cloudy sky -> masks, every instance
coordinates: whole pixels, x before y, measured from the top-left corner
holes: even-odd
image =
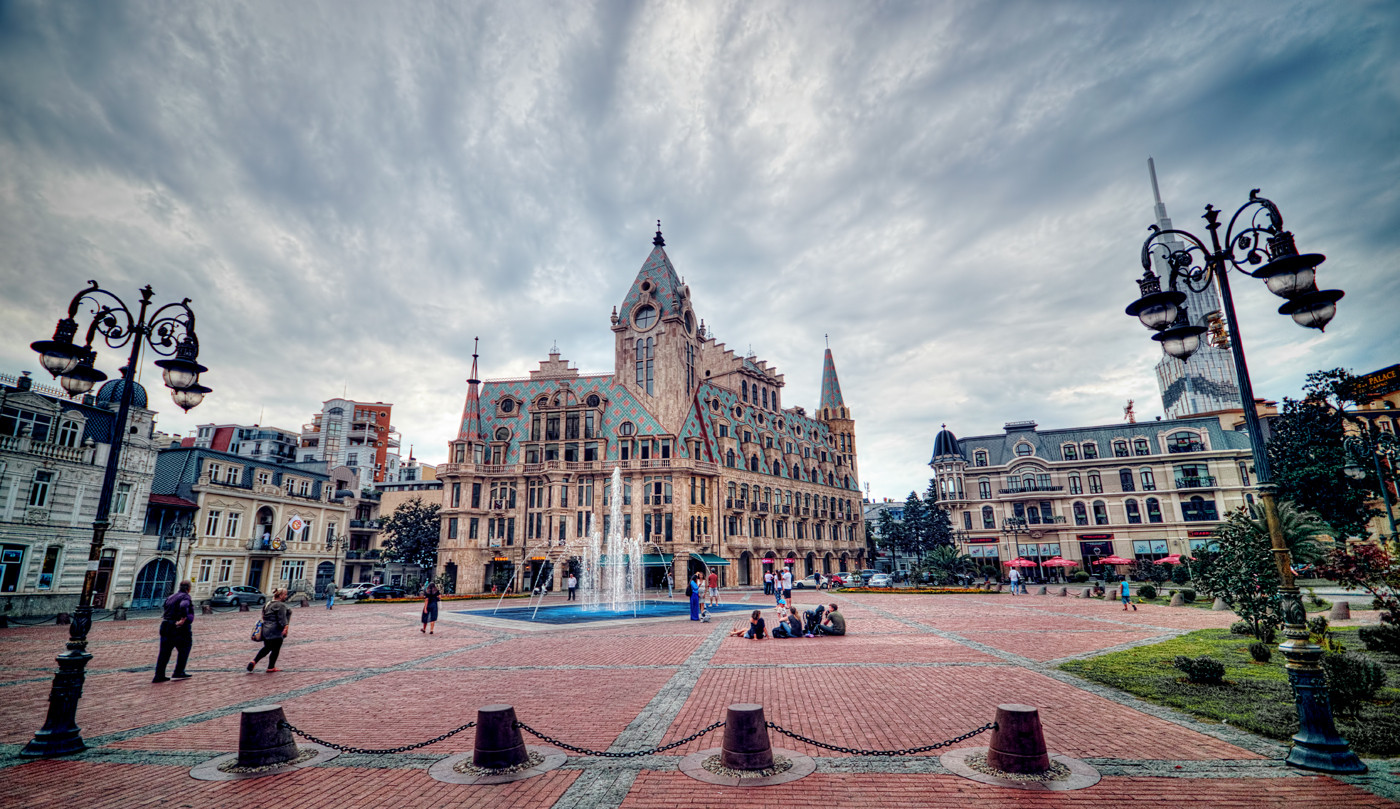
[[[300,426],[332,395],[392,402],[404,445],[428,462],[442,460],[461,408],[473,337],[480,335],[484,377],[523,376],[554,344],[584,371],[612,370],[611,313],[649,252],[656,218],[701,317],[730,348],[752,349],[787,375],[786,404],[817,405],[824,334],[829,338],[857,426],[862,473],[877,498],[924,488],[932,437],[943,421],[960,436],[1000,431],[1004,421],[1034,419],[1047,428],[1118,422],[1129,398],[1143,420],[1162,413],[1153,368],[1160,351],[1122,307],[1135,298],[1139,250],[1153,212],[1146,160],[1155,157],[1164,200],[1177,225],[1198,231],[1205,203],[1232,211],[1257,187],[1278,204],[1302,251],[1326,253],[1320,284],[1348,292],[1325,335],[1294,326],[1259,282],[1237,275],[1237,306],[1259,395],[1295,395],[1308,371],[1339,366],[1369,372],[1400,360],[1400,5],[1391,2],[534,3],[530,2],[0,3],[0,372],[41,371],[27,343],[48,337],[70,296],[91,278],[130,299],[148,282],[161,302],[192,297],[212,396],[188,417],[172,406],[148,361],[142,367],[167,432],[211,422]],[[108,353],[98,365],[112,375],[121,362]]]

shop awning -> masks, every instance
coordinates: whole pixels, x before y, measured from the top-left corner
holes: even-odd
[[[672,565],[674,557],[673,554],[645,554],[643,558],[643,565],[646,567],[668,567]]]
[[[729,561],[712,554],[691,552],[690,558],[700,561],[708,567],[716,567],[729,566]]]

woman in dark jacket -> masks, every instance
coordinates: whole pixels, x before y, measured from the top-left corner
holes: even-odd
[[[273,600],[263,607],[261,634],[263,646],[252,661],[247,664],[247,671],[252,673],[258,661],[268,656],[268,672],[281,671],[276,666],[282,644],[288,633],[291,612],[286,603],[288,592],[284,587],[274,591]]]
[[[700,574],[696,573],[691,579],[688,586],[687,591],[690,601],[690,620],[695,621],[700,621],[701,591],[702,584]]]

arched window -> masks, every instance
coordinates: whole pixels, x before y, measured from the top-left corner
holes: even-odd
[[[1081,476],[1077,473],[1071,473],[1068,477],[1070,494],[1081,494],[1083,490]]]
[[[80,432],[78,424],[75,420],[65,419],[61,424],[58,436],[58,442],[60,446],[72,448],[77,446],[77,443]]]
[[[1063,459],[1067,461],[1077,460],[1078,457],[1077,450],[1074,444],[1066,444],[1062,446],[1062,451]]]
[[[1135,499],[1127,499],[1125,502],[1125,510],[1128,523],[1133,524],[1140,524],[1142,521],[1138,503]]]
[[[1153,491],[1156,489],[1155,482],[1155,478],[1152,470],[1144,468],[1140,472],[1140,477],[1143,491]]]
[[[1096,444],[1092,442],[1087,442],[1082,445],[1083,457],[1087,460],[1095,459],[1098,457]]]
[[[772,474],[776,476],[781,476],[782,472],[782,467],[779,461],[775,460],[772,465]]]
[[[988,453],[984,450],[977,450],[974,454],[974,464],[978,467],[984,467],[988,465]]]
[[[1028,524],[1040,524],[1041,520],[1040,511],[1037,506],[1032,505],[1026,508],[1027,516],[1026,517]]]
[[[1158,498],[1147,498],[1145,502],[1148,519],[1149,523],[1162,523],[1163,519]]]
[[[984,506],[982,509],[982,523],[984,528],[989,529],[995,528],[994,512],[992,506]]]
[[[1021,442],[1016,445],[1014,450],[1016,455],[1020,457],[1024,457],[1032,455],[1034,451],[1032,445],[1027,442]]]
[[[1090,493],[1103,493],[1103,487],[1100,475],[1096,472],[1088,474],[1089,489]]]
[[[726,466],[733,468],[736,463],[736,459],[734,451],[731,449],[726,451]]]
[[[1128,457],[1129,455],[1127,442],[1123,440],[1117,440],[1113,442],[1114,457]]]
[[[761,393],[762,399],[762,407],[766,409],[768,406],[768,390],[765,388],[763,388]]]
[[[756,454],[750,457],[749,467],[750,471],[758,472],[759,468],[759,460]]]
[[[1095,525],[1108,525],[1109,521],[1105,503],[1102,501],[1094,501],[1092,505]]]
[[[1170,435],[1167,439],[1168,451],[1174,453],[1203,451],[1204,447],[1199,436],[1195,433],[1188,431],[1180,431]]]
[[[741,380],[741,389],[742,399],[744,402],[748,402],[748,384],[746,380]]]
[[[1075,502],[1073,505],[1073,512],[1076,525],[1084,526],[1089,524],[1086,508],[1084,502]]]
[[[1135,483],[1133,474],[1130,469],[1122,469],[1119,471],[1120,477],[1120,484],[1123,492],[1131,492],[1135,490]]]
[[[1151,454],[1148,442],[1145,438],[1134,438],[1133,446],[1135,455],[1143,456]]]
[[[978,483],[979,497],[984,500],[991,499],[991,494],[990,481],[984,478],[979,480]]]

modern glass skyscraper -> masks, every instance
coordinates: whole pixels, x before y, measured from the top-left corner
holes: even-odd
[[[1176,359],[1164,353],[1156,368],[1163,406],[1167,418],[1182,418],[1199,413],[1240,408],[1238,383],[1232,355],[1223,330],[1217,328],[1204,335],[1200,348],[1185,361]],[[1202,291],[1193,291],[1183,285],[1177,288],[1186,293],[1186,314],[1191,324],[1211,328],[1211,321],[1223,317],[1218,291],[1213,279]],[[1153,159],[1149,158],[1149,171],[1154,197],[1157,225],[1163,230],[1172,229],[1172,224],[1160,195]],[[1155,270],[1163,279],[1164,289],[1171,270],[1160,251],[1155,251]],[[1167,242],[1173,250],[1182,249],[1185,244],[1174,239]]]

